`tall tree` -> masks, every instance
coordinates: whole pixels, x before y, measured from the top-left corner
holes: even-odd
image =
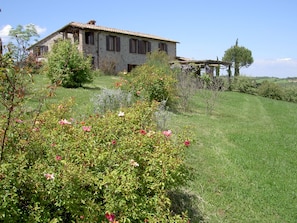
[[[216,67],[216,76],[219,77],[220,75],[220,64],[218,63]],[[219,61],[218,58],[217,56],[217,61]]]
[[[239,76],[240,74],[240,68],[250,66],[253,62],[252,52],[248,49],[242,46],[238,46],[238,38],[236,41],[236,44],[227,50],[226,50],[222,60],[228,62],[232,62],[234,67],[234,76]]]
[[[8,49],[12,52],[13,56],[14,59],[17,64],[17,65],[22,66],[29,54],[28,50],[27,49],[30,45],[33,37],[39,37],[39,36],[35,27],[33,24],[29,24],[24,27],[22,25],[18,25],[14,30],[14,28],[10,30],[9,35],[13,41],[8,44]]]

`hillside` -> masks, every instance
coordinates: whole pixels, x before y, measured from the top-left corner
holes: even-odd
[[[205,110],[205,102],[202,95],[196,94],[192,101],[192,112],[181,114],[172,114],[168,126],[173,131],[177,132],[187,125],[192,131],[195,139],[187,152],[187,164],[194,169],[194,177],[181,196],[185,199],[183,204],[179,199],[176,205],[185,205],[188,209],[193,222],[198,222],[202,219],[206,222],[294,222],[297,218],[297,162],[296,158],[297,150],[296,136],[297,124],[297,104],[274,100],[250,95],[231,92],[224,92],[219,97],[212,115],[206,115]],[[100,89],[112,87],[117,78],[109,76],[101,76],[92,84],[85,88],[73,89],[66,89],[58,88],[54,97],[49,99],[49,104],[73,96],[77,104],[73,110],[75,117],[84,114],[92,114],[93,110],[91,100],[94,95],[100,93]],[[36,89],[47,83],[47,79],[41,76],[36,78]]]

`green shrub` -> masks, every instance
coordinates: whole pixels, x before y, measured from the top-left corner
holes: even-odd
[[[238,76],[232,81],[231,85],[231,89],[234,91],[237,91],[242,93],[253,94],[253,95],[256,94],[257,90],[257,85],[256,81],[249,77],[243,76]]]
[[[167,105],[172,107],[176,104],[177,96],[176,82],[177,82],[176,76],[173,69],[170,68],[168,55],[163,52],[154,52],[147,55],[147,60],[145,64],[135,67],[131,72],[123,77],[127,80],[121,83],[121,87],[133,93],[134,95],[151,102],[154,101],[160,102],[163,101],[167,101]]]
[[[261,84],[258,88],[258,95],[265,97],[267,97],[273,99],[282,100],[283,98],[283,93],[284,95],[282,88],[277,84],[266,80],[261,83]]]
[[[53,83],[60,84],[64,87],[71,88],[76,88],[81,86],[86,83],[91,83],[93,80],[91,65],[91,58],[83,55],[77,48],[77,44],[73,44],[68,40],[60,40],[54,44],[52,49],[47,56],[47,60],[44,66],[44,71]]]
[[[292,102],[297,103],[297,87],[284,87],[283,90],[284,93],[283,100],[290,102]]]
[[[168,192],[184,184],[188,179],[189,175],[184,162],[184,151],[190,143],[189,135],[185,133],[176,134],[170,131],[158,132],[154,119],[157,103],[139,102],[129,108],[125,108],[117,112],[107,112],[104,116],[94,115],[82,121],[72,119],[68,115],[73,102],[69,101],[52,107],[34,119],[28,119],[24,116],[20,116],[14,121],[5,144],[5,152],[0,164],[0,222],[106,222],[116,220],[120,222],[187,222],[187,216],[173,215],[170,210],[171,203]]]

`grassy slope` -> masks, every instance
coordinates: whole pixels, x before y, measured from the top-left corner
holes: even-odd
[[[196,141],[188,150],[188,163],[196,170],[196,177],[190,184],[190,190],[200,197],[199,208],[208,222],[296,222],[297,216],[297,161],[295,157],[297,153],[297,143],[295,138],[297,126],[297,104],[287,103],[239,93],[225,92],[220,99],[213,115],[209,116],[205,114],[204,104],[198,94],[193,101],[193,107],[195,111],[189,114],[177,114],[171,120],[171,126],[173,130],[186,125],[193,129]],[[49,104],[71,96],[75,98],[77,104],[74,109],[74,115],[92,113],[92,107],[90,100],[94,94],[99,93],[101,88],[114,86],[115,77],[100,77],[92,84],[80,89],[65,89],[59,88],[56,93],[56,97],[48,100]],[[36,88],[48,83],[46,78],[36,76]]]
[[[94,110],[93,105],[91,101],[94,96],[95,95],[99,94],[102,89],[109,88],[113,88],[116,81],[120,79],[119,77],[111,76],[102,76],[98,77],[95,77],[93,83],[84,85],[84,88],[64,88],[60,87],[55,90],[54,97],[49,98],[46,100],[46,104],[57,103],[68,99],[72,97],[75,101],[75,105],[73,109],[73,117],[78,118],[83,118],[84,115],[92,114]],[[42,89],[50,85],[50,80],[46,76],[42,75],[35,75],[34,78],[34,91],[37,92],[42,91]],[[36,107],[38,104],[38,99],[29,101],[29,106]]]
[[[191,183],[191,190],[201,196],[200,209],[210,222],[295,222],[297,218],[297,161],[295,157],[297,153],[297,143],[295,138],[297,130],[297,104],[287,103],[239,93],[226,92],[221,99],[213,116],[207,116],[198,111],[189,115],[177,115],[173,126],[188,125],[192,126],[198,143],[188,151],[188,163],[195,168],[197,178]],[[196,108],[204,110],[198,97],[194,101]]]

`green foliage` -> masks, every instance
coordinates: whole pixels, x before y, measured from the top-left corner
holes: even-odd
[[[292,102],[297,103],[297,87],[284,87],[283,90],[284,93],[283,100],[290,102]]]
[[[160,51],[161,52],[154,52],[147,55],[147,60],[145,64],[138,66],[125,76],[126,80],[121,83],[121,87],[131,92],[135,95],[140,97],[150,102],[155,101],[161,102],[162,101],[167,101],[167,105],[172,106],[176,103],[177,97],[176,81],[176,76],[173,70],[170,68],[168,55],[164,52]]]
[[[246,67],[250,66],[253,62],[252,52],[248,49],[242,46],[238,46],[238,40],[237,40],[235,45],[225,51],[225,53],[222,59],[224,61],[228,62],[232,62],[234,65],[234,76],[239,76],[239,71],[241,67]]]
[[[60,84],[64,87],[71,88],[76,88],[81,86],[86,83],[91,83],[93,80],[93,75],[91,67],[91,58],[83,55],[77,48],[77,44],[73,44],[68,40],[60,40],[54,44],[52,49],[49,53],[47,57],[47,61],[45,64],[44,70],[53,83]]]
[[[70,101],[53,106],[33,119],[21,114],[11,128],[5,144],[7,151],[0,164],[0,222],[107,222],[106,217],[110,217],[120,222],[187,222],[187,216],[173,215],[170,210],[171,203],[168,193],[186,182],[189,176],[184,163],[184,153],[189,143],[189,136],[186,132],[178,134],[169,131],[161,132],[156,129],[154,119],[157,103],[138,102],[130,108],[123,109],[118,112],[108,112],[103,116],[97,115],[91,116],[82,121],[74,120],[69,117],[69,110],[74,102]]]
[[[266,80],[261,83],[261,84],[258,88],[258,95],[265,97],[267,97],[273,99],[282,100],[284,94],[282,88],[277,84]]]
[[[263,97],[267,97],[273,99],[282,100],[296,103],[297,101],[297,88],[293,85],[286,83],[286,80],[280,80],[272,78],[254,78],[243,76],[238,76],[233,79],[231,86],[231,90],[243,93],[251,94],[255,95],[259,95]]]
[[[238,76],[234,78],[231,85],[231,90],[241,92],[241,93],[256,94],[257,92],[257,84],[255,80],[249,77],[243,76]]]
[[[1,151],[0,152],[0,161],[2,160],[5,152],[5,143],[9,134],[9,130],[11,127],[12,120],[14,119],[14,114],[20,113],[24,112],[20,109],[20,105],[23,103],[27,89],[27,84],[32,80],[27,70],[22,68],[17,67],[12,59],[11,52],[9,52],[3,55],[0,55],[0,80],[1,84],[0,89],[0,111],[3,111],[4,115],[1,117],[2,121],[1,123],[0,140]]]
[[[13,52],[12,53],[12,56],[17,64],[17,65],[22,66],[23,66],[29,54],[27,50],[33,37],[39,37],[39,36],[35,27],[33,24],[30,24],[24,27],[22,25],[18,25],[15,29],[13,28],[10,30],[9,35],[12,39],[15,42],[10,42],[8,45],[9,51]]]

